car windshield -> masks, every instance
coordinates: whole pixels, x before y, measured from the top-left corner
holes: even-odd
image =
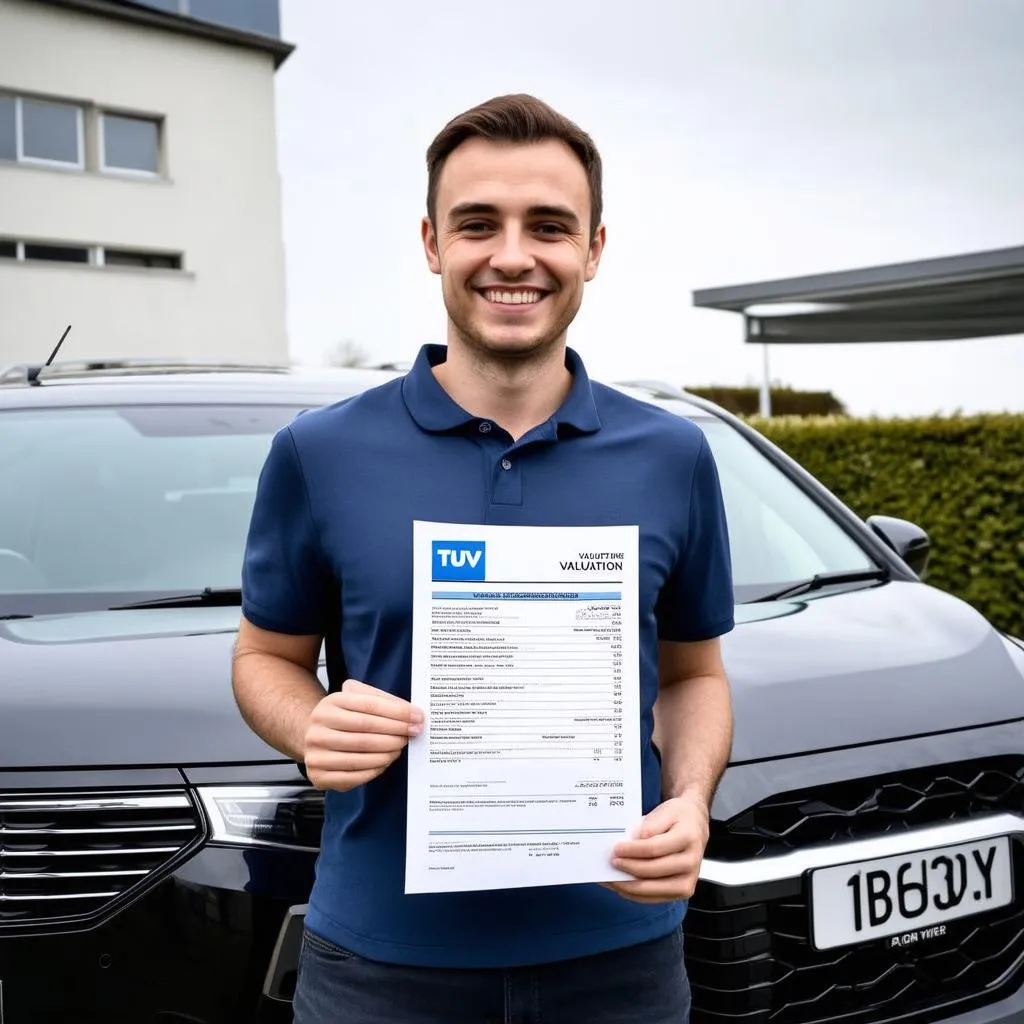
[[[78,607],[99,607],[166,594],[239,587],[244,544],[259,473],[275,431],[292,420],[300,410],[292,406],[174,405],[5,411],[0,414],[0,608],[0,615]],[[58,599],[76,594],[94,596],[86,603]]]
[[[861,546],[815,501],[737,430],[721,420],[701,419],[697,422],[706,435],[718,468],[728,523],[736,599],[741,604],[821,573],[855,572],[877,567]]]
[[[171,405],[3,411],[0,421],[0,616],[109,606],[175,594],[238,588],[245,538],[259,473],[274,433],[302,411],[295,406]],[[776,588],[824,572],[869,568],[873,565],[862,549],[811,499],[738,432],[722,421],[701,419],[718,464],[729,521],[737,602],[752,600]]]

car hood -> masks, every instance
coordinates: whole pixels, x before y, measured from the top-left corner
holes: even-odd
[[[793,601],[738,606],[736,628],[723,639],[726,665],[733,688],[736,722],[733,761],[757,760],[1024,718],[1024,678],[1004,641],[979,614],[959,600],[921,583],[894,583]],[[135,766],[246,763],[283,760],[282,756],[257,738],[241,720],[230,687],[230,660],[239,617],[238,608],[196,608],[79,613],[0,622],[0,767]]]
[[[1010,645],[972,606],[924,583],[895,581],[845,592],[817,595],[790,601],[738,606],[736,628],[723,639],[724,662],[733,685],[736,723],[733,763],[911,737],[991,724],[1024,717],[1024,674]]]
[[[283,756],[262,742],[241,720],[231,689],[231,655],[241,613],[237,607],[185,609],[148,609],[78,613],[0,622],[0,709],[0,767],[141,766],[281,761]]]

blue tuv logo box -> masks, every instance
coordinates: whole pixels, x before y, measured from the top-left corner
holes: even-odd
[[[432,581],[484,581],[486,577],[486,565],[485,542],[465,541],[433,541],[432,546]]]

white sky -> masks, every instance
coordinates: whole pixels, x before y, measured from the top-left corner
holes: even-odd
[[[522,0],[511,6],[444,0],[350,4],[334,0],[282,0],[282,35],[298,47],[277,75],[278,123],[288,281],[288,326],[293,358],[315,364],[338,340],[353,339],[376,361],[411,359],[424,341],[444,340],[444,315],[438,279],[427,271],[418,239],[424,203],[426,145],[452,115],[492,95],[522,90],[542,97],[591,132],[604,157],[608,249],[569,336],[593,376],[605,379],[657,378],[681,385],[758,383],[762,349],[744,344],[738,315],[692,308],[695,289],[1024,244],[1024,1],[1002,0]],[[772,347],[771,377],[798,388],[832,389],[854,414],[910,415],[1024,408],[1024,337],[927,344]]]

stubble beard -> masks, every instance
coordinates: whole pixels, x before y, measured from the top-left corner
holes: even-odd
[[[521,337],[513,341],[500,340],[491,336],[475,322],[473,317],[460,310],[457,303],[449,301],[447,294],[445,298],[449,322],[458,340],[481,361],[503,363],[518,363],[547,360],[554,349],[564,346],[568,329],[575,318],[581,302],[568,306],[561,311],[557,320],[541,333]],[[543,301],[553,301],[556,295],[552,295]]]

